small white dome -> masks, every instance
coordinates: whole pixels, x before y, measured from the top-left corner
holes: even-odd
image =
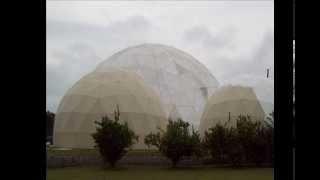
[[[144,144],[144,136],[149,133],[157,131],[157,127],[165,128],[167,121],[160,99],[152,89],[145,85],[144,81],[136,73],[117,69],[106,72],[93,72],[85,76],[76,83],[64,96],[58,108],[55,122],[54,133],[54,145],[58,147],[77,148],[91,148],[95,145],[91,134],[96,131],[96,127],[93,121],[100,121],[103,116],[108,115],[112,120],[114,117],[114,111],[118,104],[120,111],[120,120],[128,123],[129,128],[133,130],[139,137],[139,142],[132,148],[139,149],[147,148]]]
[[[226,123],[229,125],[235,125],[236,120],[239,115],[249,115],[253,121],[260,120],[264,120],[265,114],[261,105],[257,98],[255,93],[252,88],[248,87],[236,86],[224,86],[226,87],[219,88],[209,99],[205,107],[200,123],[199,131],[201,136],[203,136],[205,131],[214,126],[215,126],[219,121],[222,125]]]

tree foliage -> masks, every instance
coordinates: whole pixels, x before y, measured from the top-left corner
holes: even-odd
[[[161,137],[160,132],[156,132],[158,133],[151,133],[145,136],[144,141],[145,144],[150,148],[152,146],[156,146],[154,147],[160,148],[160,142],[161,138],[159,137]]]
[[[145,138],[145,143],[149,146],[153,145],[158,148],[161,153],[165,156],[172,161],[173,168],[175,167],[180,160],[185,156],[190,156],[194,155],[199,156],[201,155],[201,144],[200,137],[199,133],[192,128],[190,130],[190,124],[179,119],[176,121],[169,120],[166,130],[161,132],[148,134]]]
[[[273,155],[273,125],[270,125],[270,123],[264,123],[264,121],[252,121],[250,116],[244,116],[240,115],[237,120],[235,127],[225,125],[217,124],[213,127],[206,131],[203,141],[204,147],[209,151],[211,156],[215,162],[224,163],[231,163],[235,166],[246,163],[254,163],[258,165],[262,163],[272,163]]]
[[[55,114],[49,111],[47,111],[46,114],[46,137],[47,141],[51,142],[52,143],[53,130],[55,117]]]
[[[120,116],[119,108],[118,107],[114,114],[115,114],[114,119],[116,120],[111,120],[108,116],[104,116],[101,121],[94,121],[97,125],[96,132],[92,134],[97,148],[98,148],[100,153],[103,158],[104,162],[108,162],[113,168],[116,162],[122,158],[127,152],[128,148],[134,144],[134,142],[138,140],[138,138],[132,130],[130,130],[127,123],[123,123],[123,124],[119,122]]]
[[[211,156],[216,162],[224,162],[226,159],[227,151],[228,147],[229,135],[228,129],[223,126],[219,123],[217,125],[211,128],[209,128],[208,132],[205,132],[205,137],[203,141],[204,145],[204,147],[208,149]]]

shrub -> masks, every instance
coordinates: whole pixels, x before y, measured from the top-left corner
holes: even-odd
[[[232,127],[231,126],[228,130],[226,154],[227,154],[227,163],[231,163],[234,167],[237,167],[241,165],[244,161],[244,157],[243,152],[244,152],[244,148],[239,139],[238,133],[236,128]]]
[[[101,122],[95,121],[97,125],[96,132],[92,134],[97,148],[98,148],[101,155],[105,163],[108,162],[113,168],[116,162],[122,158],[127,152],[127,149],[134,144],[134,139],[136,142],[138,138],[133,131],[129,129],[127,123],[120,124],[120,114],[118,106],[115,112],[115,120],[111,120],[108,116],[102,118]]]
[[[145,136],[144,141],[144,142],[148,147],[149,148],[151,147],[149,146],[154,146],[158,148],[159,150],[160,146],[160,132],[156,133],[151,133]]]
[[[251,121],[251,120],[250,116],[244,116],[240,115],[237,120],[236,127],[238,139],[243,148],[243,158],[246,163],[248,163],[254,161],[256,157],[256,151],[258,147],[259,142],[258,141],[260,140],[257,134],[260,123]]]
[[[203,142],[204,147],[208,150],[212,158],[215,162],[222,163],[226,161],[226,158],[229,138],[228,129],[224,126],[222,126],[219,122],[217,125],[211,128],[209,128],[208,132],[205,132],[205,134]]]
[[[53,131],[55,116],[55,114],[49,111],[47,111],[46,114],[46,142],[49,142],[51,144],[53,143],[52,139],[53,140],[52,136],[53,138]]]
[[[237,120],[235,127],[218,124],[206,131],[203,141],[203,147],[208,151],[209,151],[212,158],[215,162],[226,163],[230,163],[235,166],[238,166],[244,163],[254,163],[259,166],[262,163],[272,163],[273,153],[273,124],[261,121],[252,121],[250,116],[242,116],[240,115]]]
[[[152,133],[148,134],[145,138],[145,142],[148,146],[153,145],[157,147],[161,153],[172,161],[172,164],[174,168],[183,156],[190,156],[194,155],[199,156],[201,155],[201,145],[200,136],[198,132],[193,129],[190,131],[189,127],[189,123],[185,122],[180,119],[176,121],[169,120],[166,131],[156,133]]]

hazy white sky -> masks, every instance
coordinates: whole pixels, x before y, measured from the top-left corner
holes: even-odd
[[[85,74],[93,70],[97,64],[118,51],[130,46],[146,43],[158,43],[176,47],[190,54],[204,64],[222,85],[231,84],[240,84],[254,87],[258,96],[261,100],[273,103],[273,84],[274,26],[273,5],[272,1],[179,1],[127,1],[47,1],[47,110],[55,112],[64,93],[79,79]],[[266,78],[266,68],[271,68],[271,77]]]

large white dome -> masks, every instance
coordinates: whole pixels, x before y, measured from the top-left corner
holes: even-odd
[[[156,132],[158,127],[164,129],[167,123],[167,119],[162,107],[160,99],[150,87],[146,86],[142,78],[135,73],[117,69],[106,72],[92,72],[80,79],[74,86],[69,89],[63,98],[58,108],[55,122],[54,133],[54,145],[60,147],[83,148],[91,148],[95,145],[93,139],[90,135],[96,131],[94,121],[100,121],[103,116],[108,115],[112,120],[114,117],[114,111],[118,104],[120,111],[120,120],[128,123],[129,128],[133,130],[139,137],[139,142],[132,147],[135,149],[142,149],[146,148],[144,141],[144,136],[151,132]]]
[[[219,84],[215,78],[210,73],[207,68],[190,55],[182,51],[172,47],[155,44],[144,44],[125,49],[115,54],[97,66],[96,71],[99,72],[106,72],[113,67],[126,69],[134,71],[142,77],[148,85],[152,87],[155,92],[159,95],[163,104],[166,115],[173,118],[180,117],[184,120],[198,126],[201,115],[208,97],[210,97]]]

